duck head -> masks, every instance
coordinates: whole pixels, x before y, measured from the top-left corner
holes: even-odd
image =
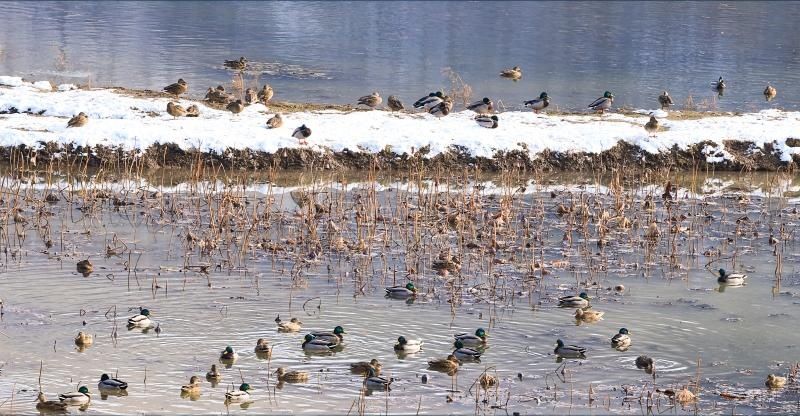
[[[475,335],[481,338],[485,338],[488,336],[483,328],[478,328],[475,333]]]
[[[723,277],[724,278],[727,274],[725,270],[725,269],[720,268],[718,271],[719,277]]]
[[[231,346],[227,346],[224,351],[225,353],[229,354],[233,354],[234,352],[233,348]]]
[[[399,336],[398,339],[398,344],[402,346],[407,344],[407,341],[405,337],[403,336]]]
[[[342,326],[336,326],[334,329],[333,333],[337,335],[346,334]]]
[[[461,340],[456,340],[454,344],[454,345],[456,349],[460,349],[464,347],[464,346]]]
[[[102,374],[101,379],[101,381],[105,381],[110,379],[110,376],[107,374]]]
[[[140,314],[144,316],[150,316],[150,313],[148,309],[141,309]]]
[[[89,393],[89,391],[87,387],[85,386],[81,386],[78,390],[78,392],[83,394],[88,395]]]
[[[545,99],[549,98],[549,97],[547,93],[548,92],[542,92],[539,97],[541,99]]]
[[[413,291],[411,292],[416,292],[417,290],[415,286],[412,282],[410,282],[406,284],[405,288],[408,290]]]
[[[614,98],[613,94],[609,91],[605,91],[603,97],[606,98]]]
[[[240,391],[242,391],[246,392],[251,389],[250,385],[247,383],[242,383],[240,386]]]
[[[579,295],[579,297],[588,301],[589,299],[588,295],[584,292],[581,292]]]
[[[628,335],[629,334],[629,330],[625,328],[621,328],[619,331],[620,334]]]

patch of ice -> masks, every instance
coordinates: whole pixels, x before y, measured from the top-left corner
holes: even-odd
[[[33,82],[33,87],[40,90],[45,91],[52,91],[53,87],[52,84],[48,81],[39,81],[34,83]]]
[[[59,84],[57,88],[58,91],[67,91],[76,90],[79,88],[74,84]]]
[[[0,85],[14,87],[19,87],[25,85],[25,83],[22,79],[21,77],[5,76],[0,76]]]

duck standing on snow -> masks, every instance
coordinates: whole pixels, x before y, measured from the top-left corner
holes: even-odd
[[[258,97],[259,101],[263,103],[266,107],[267,104],[272,98],[274,94],[273,88],[269,85],[267,84],[266,83],[258,93]]]
[[[655,136],[659,128],[659,123],[658,121],[653,114],[654,113],[650,113],[650,118],[648,122],[644,125],[644,127],[649,136]]]
[[[372,94],[360,97],[358,100],[358,105],[364,105],[369,107],[373,109],[377,107],[382,101],[382,99],[377,91],[372,93]]]
[[[474,118],[479,126],[486,128],[494,129],[498,127],[499,123],[499,119],[497,115],[491,115],[493,116],[485,115],[481,115]]]
[[[200,113],[199,107],[195,104],[190,105],[186,110],[186,117],[199,117]]]
[[[765,97],[766,101],[770,101],[774,99],[777,94],[777,89],[769,84],[768,84],[763,93]]]
[[[601,114],[606,110],[610,109],[613,102],[614,97],[612,93],[608,91],[605,91],[603,96],[597,99],[587,106],[590,108],[597,111]]]
[[[493,104],[492,100],[487,97],[485,97],[481,100],[473,103],[467,106],[467,109],[475,112],[479,114],[485,114],[493,112]]]
[[[736,286],[744,284],[745,280],[748,276],[746,274],[738,273],[728,273],[723,269],[719,269],[718,272],[719,275],[717,279],[718,283],[726,284],[730,286]]]
[[[404,286],[385,287],[386,296],[396,298],[404,298],[413,297],[417,295],[417,290],[413,282],[409,282]]]
[[[392,112],[404,110],[404,106],[402,102],[399,98],[394,95],[390,95],[387,100],[387,103],[389,108]]]
[[[666,90],[662,92],[662,94],[658,97],[658,101],[660,105],[662,110],[668,109],[672,104],[673,106],[673,102],[667,91]]]
[[[396,352],[410,354],[415,353],[420,351],[423,344],[422,340],[416,339],[407,339],[403,336],[399,336],[397,342],[393,347]]]
[[[296,128],[292,134],[292,137],[298,139],[300,145],[306,145],[308,144],[307,140],[310,136],[312,132],[310,128],[304,124],[297,128]]]
[[[547,92],[542,92],[539,96],[539,98],[523,102],[527,108],[531,108],[535,113],[537,113],[550,105],[550,100]]]
[[[102,374],[100,381],[98,384],[98,389],[103,390],[123,390],[127,389],[128,385],[126,382],[113,378],[112,378],[107,374]]]
[[[519,80],[522,76],[522,71],[520,67],[518,66],[514,66],[514,67],[509,69],[505,69],[500,72],[500,76],[504,78],[508,78],[513,80],[515,81]]]
[[[152,323],[150,319],[150,311],[147,309],[140,308],[140,313],[128,319],[128,327],[131,328],[135,327],[146,328],[150,327]]]
[[[245,106],[244,105],[242,101],[243,100],[236,100],[236,101],[229,103],[226,107],[226,109],[234,114],[238,114],[242,112],[243,111]]]
[[[81,127],[87,124],[88,122],[88,117],[84,112],[80,112],[77,116],[73,116],[68,122],[67,128],[74,127]]]
[[[423,108],[427,111],[437,106],[442,102],[444,97],[442,91],[435,91],[437,92],[432,92],[416,101],[413,105],[414,108],[419,109]]]
[[[453,100],[449,96],[445,96],[441,102],[435,106],[431,108],[428,112],[438,118],[446,116],[452,111],[453,105]]]
[[[562,340],[558,339],[556,349],[555,347],[554,353],[560,357],[565,358],[585,358],[586,348],[574,345],[565,345]]]
[[[283,120],[281,114],[277,113],[267,121],[267,128],[270,129],[280,128],[283,124]]]
[[[227,68],[238,70],[242,70],[246,69],[247,62],[248,62],[246,58],[245,57],[241,57],[237,60],[225,60],[223,65]]]
[[[185,116],[187,113],[185,109],[181,106],[173,102],[169,102],[167,105],[167,113],[172,116],[175,120],[179,117]]]
[[[454,335],[455,340],[460,341],[464,346],[471,347],[483,347],[486,345],[488,336],[483,328],[478,328],[474,334],[464,333],[459,333]]]
[[[175,83],[166,86],[163,90],[167,92],[176,96],[177,97],[184,93],[188,90],[188,84],[181,78]]]

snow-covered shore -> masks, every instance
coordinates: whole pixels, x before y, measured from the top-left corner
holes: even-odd
[[[238,115],[208,107],[199,102],[183,99],[177,101],[185,107],[198,103],[201,113],[199,117],[174,119],[165,112],[169,98],[139,97],[118,93],[111,89],[78,89],[66,84],[51,89],[48,82],[29,83],[14,77],[0,77],[0,112],[9,113],[13,107],[18,113],[0,115],[0,147],[28,146],[36,148],[45,143],[94,147],[98,145],[125,150],[146,149],[155,144],[174,144],[184,151],[195,150],[220,154],[233,149],[275,154],[280,149],[309,148],[314,151],[334,153],[343,151],[373,153],[389,150],[398,156],[429,146],[428,158],[452,151],[454,144],[471,157],[492,158],[499,152],[520,151],[532,160],[552,154],[600,154],[617,146],[622,142],[639,149],[642,154],[664,154],[677,149],[686,150],[699,144],[706,163],[730,164],[742,155],[732,153],[726,146],[727,141],[749,142],[754,153],[769,149],[781,163],[791,163],[795,154],[800,160],[800,147],[796,147],[793,138],[800,138],[800,113],[775,110],[688,119],[674,118],[659,110],[655,112],[663,129],[656,138],[649,137],[643,128],[650,110],[636,111],[643,114],[610,114],[599,116],[591,114],[552,115],[515,111],[499,113],[499,128],[487,129],[476,125],[471,111],[459,111],[440,119],[424,113],[391,113],[387,111],[342,111],[330,110],[284,113],[284,127],[272,130],[266,129],[266,120],[274,113],[261,104],[251,105]],[[312,129],[309,146],[302,146],[291,136],[292,130],[304,123]],[[67,120],[82,110],[90,119],[85,127],[67,129]]]

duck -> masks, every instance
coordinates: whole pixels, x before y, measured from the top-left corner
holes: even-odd
[[[123,390],[127,389],[128,385],[126,382],[110,377],[109,375],[104,373],[101,377],[100,381],[98,384],[98,389],[103,390]]]
[[[225,393],[225,402],[244,402],[250,400],[250,395],[248,391],[252,389],[248,383],[242,383],[239,388],[239,390],[230,391]]]
[[[636,367],[640,369],[650,370],[648,371],[652,373],[652,369],[654,366],[654,360],[651,358],[645,355],[641,355],[636,358],[635,363]]]
[[[311,334],[307,334],[304,338],[304,342],[302,343],[302,347],[304,351],[313,352],[327,352],[331,351],[336,348],[338,344],[332,342],[325,339],[320,339],[315,337]]]
[[[92,273],[93,271],[93,264],[87,259],[79,261],[76,265],[76,267],[77,271],[85,276]]]
[[[140,313],[128,319],[128,327],[141,327],[146,328],[151,326],[152,322],[150,319],[150,312],[148,309],[144,309],[140,308]]]
[[[80,112],[75,116],[72,117],[68,122],[67,128],[76,127],[81,127],[87,124],[88,122],[88,117],[84,112]]]
[[[500,72],[500,76],[504,78],[509,78],[515,80],[519,80],[522,76],[522,71],[520,67],[518,66],[513,66],[515,67],[509,69],[505,69]]]
[[[229,103],[226,107],[226,109],[234,114],[238,114],[242,112],[243,111],[245,106],[244,105],[241,99]]]
[[[245,92],[245,102],[247,105],[254,104],[258,102],[259,102],[258,96],[255,90],[251,88],[247,88]]]
[[[68,405],[84,405],[90,402],[91,398],[88,388],[86,386],[82,386],[75,392],[63,393],[59,395],[59,399],[62,403],[66,403]]]
[[[255,350],[256,354],[260,354],[262,355],[266,354],[267,356],[271,355],[272,348],[270,346],[267,340],[262,338],[261,338],[257,340],[257,346],[256,344]]]
[[[718,272],[719,275],[717,279],[718,283],[726,284],[730,286],[734,286],[743,285],[748,276],[746,274],[738,273],[728,273],[723,269],[719,269]]]
[[[268,84],[265,84],[262,88],[258,93],[258,98],[265,106],[272,99],[274,95],[274,91],[272,87]]]
[[[453,105],[453,101],[449,96],[445,96],[443,100],[437,105],[431,108],[428,112],[438,118],[446,116],[452,111]]]
[[[651,113],[650,114],[650,118],[648,122],[644,125],[644,129],[645,129],[649,136],[655,136],[659,128],[659,123],[655,116]]]
[[[201,385],[200,378],[196,376],[192,376],[190,379],[189,384],[181,386],[181,393],[198,393],[200,389]]]
[[[454,344],[456,350],[452,353],[458,360],[463,361],[479,361],[480,357],[482,353],[474,349],[465,347],[461,340],[456,340]]]
[[[275,373],[279,381],[279,382],[298,383],[305,382],[309,379],[309,375],[307,372],[297,371],[287,371],[284,367],[279,367]]]
[[[199,107],[195,104],[190,105],[186,110],[186,117],[199,117],[200,113]]]
[[[605,91],[603,96],[597,99],[587,106],[590,108],[597,111],[601,114],[606,110],[610,109],[613,102],[614,97],[612,93],[608,91]]]
[[[175,120],[179,117],[185,116],[187,112],[183,107],[173,102],[169,102],[167,105],[167,113],[172,116]]]
[[[491,99],[487,97],[485,97],[481,100],[473,103],[467,106],[467,109],[475,112],[479,114],[485,114],[493,112],[493,103]]]
[[[527,101],[524,102],[525,107],[532,109],[536,113],[548,107],[550,103],[550,100],[547,92],[543,92],[538,96],[540,98]]]
[[[385,289],[387,297],[402,298],[415,297],[417,293],[417,290],[413,282],[409,282],[404,286],[400,286],[386,287]]]
[[[591,310],[585,310],[581,308],[577,308],[574,315],[577,320],[585,322],[596,322],[603,319],[604,312]]]
[[[498,380],[497,377],[484,372],[479,378],[479,383],[484,390],[485,390],[498,384]]]
[[[393,381],[392,379],[387,379],[383,377],[378,376],[374,370],[370,368],[368,376],[365,379],[363,383],[366,388],[373,390],[390,390],[390,386]]]
[[[300,145],[308,145],[307,140],[310,136],[312,132],[310,128],[309,128],[304,124],[294,130],[291,137],[298,139]]]
[[[624,348],[628,347],[631,343],[631,339],[629,334],[629,330],[625,328],[621,328],[618,333],[611,338],[612,346],[619,348]]]
[[[188,84],[181,77],[177,82],[164,87],[163,91],[165,91],[176,96],[177,97],[184,93],[188,90]]]
[[[237,60],[225,60],[224,62],[224,66],[231,69],[241,70],[245,69],[248,61],[245,57],[241,57]]]
[[[431,369],[440,371],[449,372],[454,372],[458,370],[460,362],[459,361],[454,354],[450,354],[447,358],[441,359],[436,359],[428,361],[428,364]]]
[[[722,76],[720,76],[716,82],[712,82],[713,89],[717,91],[722,95],[722,93],[726,87],[725,81],[724,80]]]
[[[93,341],[93,336],[89,334],[80,331],[74,339],[74,343],[78,346],[84,347],[92,345]]]
[[[218,381],[222,379],[222,375],[218,370],[215,364],[212,364],[211,368],[206,374],[206,376],[207,380],[212,381]]]
[[[357,104],[360,105],[364,105],[374,109],[376,107],[382,102],[382,99],[377,91],[376,91],[371,94],[363,96],[359,98]]]
[[[659,94],[658,101],[662,110],[668,109],[670,107],[669,106],[673,105],[673,101],[666,90],[664,90],[660,96]]]
[[[437,92],[432,92],[416,101],[413,105],[414,108],[419,109],[423,108],[427,111],[438,105],[442,102],[444,97],[442,91],[435,91]]]
[[[267,128],[269,129],[273,129],[280,128],[283,124],[283,119],[281,114],[277,112],[274,116],[267,120]]]
[[[769,84],[768,84],[765,89],[763,93],[765,97],[766,101],[771,101],[777,94],[777,89]]]
[[[297,332],[301,330],[303,323],[296,318],[291,318],[289,322],[282,322],[279,317],[276,320],[278,327],[278,331],[283,332]]]
[[[223,361],[234,361],[239,358],[238,357],[238,353],[234,351],[234,350],[231,346],[227,346],[221,353],[219,358]]]
[[[404,110],[404,106],[402,102],[398,97],[394,95],[390,95],[387,100],[387,103],[389,108],[392,112]]]
[[[382,368],[382,364],[376,359],[372,359],[368,362],[362,361],[361,362],[351,363],[350,366],[351,372],[358,374],[368,374],[369,370],[372,369],[379,375]]]
[[[589,297],[585,292],[581,292],[578,296],[568,296],[558,298],[560,308],[561,307],[578,307],[582,308],[589,305]]]
[[[51,400],[47,400],[43,392],[38,392],[38,401],[36,405],[36,409],[42,411],[54,411],[56,412],[65,411],[68,405],[68,404],[62,401]]]
[[[489,115],[481,115],[474,118],[479,126],[486,128],[494,129],[498,127],[499,123],[499,119],[497,115],[487,116]]]
[[[214,89],[209,87],[206,95],[204,99],[207,101],[217,103],[226,104],[232,100],[232,96],[226,93],[223,86],[219,85]]]
[[[342,326],[336,326],[333,331],[322,331],[312,332],[311,335],[316,338],[330,342],[338,345],[339,343],[343,342],[343,334],[346,334]]]
[[[399,336],[396,343],[393,348],[397,352],[401,352],[409,354],[419,352],[423,344],[422,340],[416,339],[407,339],[403,336]]]
[[[554,349],[554,353],[560,357],[567,358],[585,358],[586,348],[580,346],[572,345],[565,345],[561,339],[558,339],[556,348]]]
[[[474,334],[464,333],[459,333],[454,335],[455,340],[460,341],[464,346],[471,347],[482,347],[486,345],[487,341],[487,334],[483,328],[477,328]]]
[[[769,374],[765,383],[766,386],[771,389],[779,389],[784,387],[787,381],[787,377],[778,376],[773,374]]]

